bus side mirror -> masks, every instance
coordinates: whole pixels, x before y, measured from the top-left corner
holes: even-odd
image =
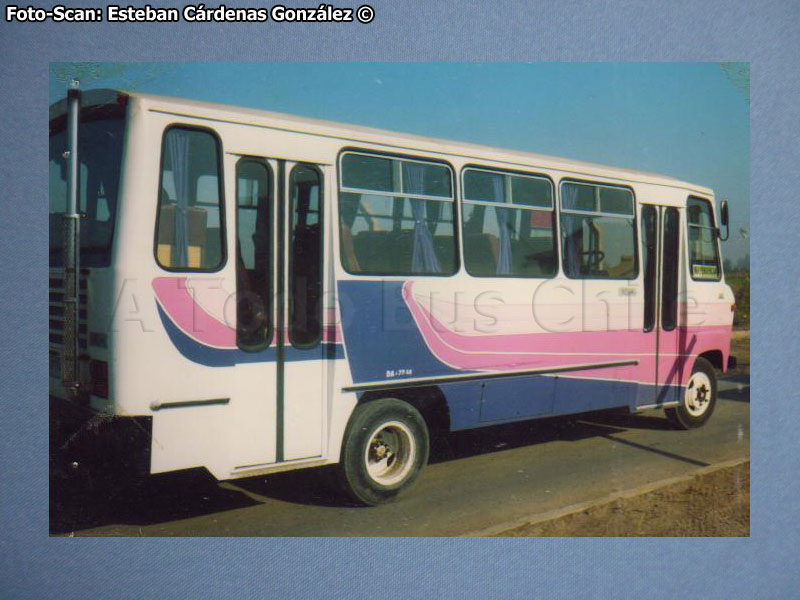
[[[728,203],[726,200],[722,200],[720,208],[721,218],[721,224],[725,229],[725,235],[723,238],[720,230],[719,236],[722,241],[726,241],[729,236],[729,216]]]

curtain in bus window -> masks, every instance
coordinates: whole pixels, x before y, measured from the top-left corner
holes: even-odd
[[[564,269],[567,276],[574,278],[580,277],[581,273],[581,251],[583,237],[581,229],[576,227],[574,231],[570,232],[564,231]],[[562,206],[567,207],[572,207],[576,205],[578,199],[579,189],[577,186],[570,184],[564,184],[562,187]]]
[[[188,235],[187,212],[189,201],[189,133],[176,129],[171,129],[167,136],[167,146],[171,162],[176,198],[175,236],[176,265],[188,265]]]
[[[495,207],[495,212],[497,217],[499,232],[499,245],[496,274],[501,275],[509,275],[511,272],[511,232],[513,215],[511,210],[499,207]],[[505,177],[492,177],[492,186],[493,200],[498,203],[504,203],[504,195]]]
[[[342,256],[344,260],[344,266],[348,271],[356,273],[362,270],[357,257],[354,245],[353,236],[353,229],[359,208],[363,195],[340,193],[339,198],[340,230],[340,243]]]
[[[340,218],[343,224],[351,230],[353,226],[357,215],[360,200],[364,195],[348,194],[340,194]]]
[[[438,202],[427,202],[426,211],[426,221],[432,236],[435,232],[442,214],[442,203]]]
[[[442,269],[436,254],[431,233],[425,217],[425,206],[430,203],[419,199],[411,199],[412,213],[414,220],[414,231],[412,255],[412,271],[416,273],[441,273]],[[421,195],[425,193],[424,181],[425,173],[424,165],[409,162],[403,164],[404,182],[404,191],[409,194]]]

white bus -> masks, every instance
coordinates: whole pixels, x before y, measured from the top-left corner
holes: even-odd
[[[413,483],[428,459],[430,435],[512,421],[616,408],[637,411],[661,407],[680,429],[701,426],[715,409],[716,371],[728,369],[734,298],[724,279],[712,190],[663,176],[539,155],[377,130],[249,109],[109,90],[75,91],[50,108],[50,389],[56,427],[78,406],[92,411],[128,463],[143,459],[150,474],[204,466],[218,480],[338,463],[341,483],[355,500],[372,505],[392,498]],[[134,449],[137,431],[144,438],[145,453]],[[727,227],[727,208],[723,202],[721,222]]]

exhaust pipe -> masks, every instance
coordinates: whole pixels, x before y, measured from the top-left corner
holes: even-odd
[[[81,94],[78,80],[72,80],[68,89],[67,135],[68,139],[67,159],[68,163],[68,188],[67,209],[63,217],[64,315],[63,346],[61,371],[63,386],[74,399],[81,391],[79,360],[80,356],[79,338],[80,284],[80,218],[78,203],[78,176],[79,172],[78,135]]]

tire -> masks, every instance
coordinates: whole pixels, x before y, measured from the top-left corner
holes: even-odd
[[[361,504],[376,505],[390,501],[413,485],[427,462],[429,453],[429,435],[424,419],[416,409],[407,403],[393,398],[386,398],[371,401],[357,407],[350,419],[345,433],[339,467],[339,482],[346,494],[353,500]]]
[[[716,373],[713,366],[704,358],[698,358],[695,363],[680,405],[674,408],[665,408],[665,413],[677,428],[686,430],[700,427],[708,421],[715,408],[717,397],[717,382]]]

